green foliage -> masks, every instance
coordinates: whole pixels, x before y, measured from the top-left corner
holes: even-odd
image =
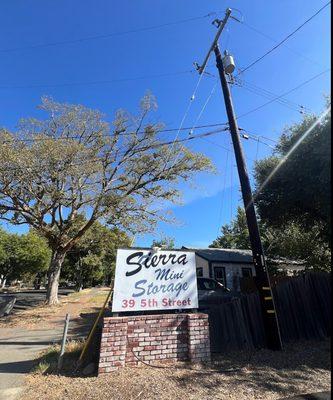
[[[71,250],[96,221],[106,221],[110,226],[135,233],[153,231],[158,221],[170,221],[167,211],[160,204],[164,201],[178,202],[180,196],[179,183],[190,180],[197,172],[212,170],[211,161],[202,154],[193,152],[180,143],[165,146],[159,134],[163,124],[148,121],[150,113],[156,109],[156,99],[149,93],[142,98],[138,115],[132,115],[124,111],[118,111],[112,124],[108,123],[100,112],[80,105],[58,103],[49,98],[43,98],[40,108],[48,115],[46,119],[23,118],[16,133],[0,128],[0,219],[19,225],[28,224],[47,240],[53,253],[48,273],[47,299],[49,304],[57,303],[58,284],[63,261],[67,252]],[[84,216],[79,224],[78,215]]]
[[[240,207],[238,207],[236,216],[234,220],[230,224],[226,224],[222,226],[221,230],[222,234],[215,240],[213,242],[209,247],[221,248],[232,249],[230,248],[243,249],[251,249],[250,244],[246,218],[245,211]]]
[[[109,284],[111,279],[114,275],[117,247],[130,247],[130,239],[125,232],[115,228],[111,229],[96,221],[90,229],[80,239],[67,254],[63,269],[63,279],[71,281],[76,283],[77,287],[87,287],[99,283]]]
[[[273,155],[257,162],[255,168],[256,190],[256,204],[260,217],[259,223],[263,245],[267,256],[271,258],[285,258],[293,260],[302,260],[308,268],[330,271],[330,259],[331,255],[330,246],[331,237],[330,222],[330,204],[331,200],[330,183],[330,144],[331,116],[329,112],[322,120],[320,124],[316,123],[318,118],[314,116],[304,118],[302,122],[287,128],[281,137]],[[222,234],[212,243],[211,247],[249,249],[250,245],[245,213],[243,209],[239,208],[235,219],[222,227]],[[305,139],[301,140],[306,131]]]
[[[326,271],[330,271],[331,252],[328,243],[323,240],[321,236],[322,228],[315,225],[310,229],[306,229],[298,223],[292,222],[280,227],[273,227],[259,221],[262,242],[265,250],[266,256],[273,260],[283,258],[293,260],[299,260],[303,262],[307,268]],[[250,249],[249,233],[247,227],[245,211],[239,207],[235,219],[229,224],[222,226],[222,234],[208,247],[221,248]]]
[[[161,240],[153,240],[151,247],[158,247],[168,249],[173,249],[175,246],[175,242],[174,238],[165,236],[166,237],[161,238]]]
[[[38,273],[45,272],[47,269],[50,262],[51,252],[45,240],[33,232],[23,235],[12,234],[0,229],[0,274],[7,279],[19,279],[19,280],[31,278]]]
[[[281,137],[273,156],[257,162],[255,169],[257,196],[256,202],[262,221],[276,227],[282,227],[290,223],[297,223],[304,227],[304,231],[310,231],[315,227],[316,234],[320,229],[323,240],[330,241],[331,236],[330,221],[331,193],[330,187],[331,151],[331,115],[329,112],[320,124],[316,124],[318,117],[314,116],[307,117],[300,123],[287,128]],[[264,183],[271,173],[280,163],[279,169],[262,188]],[[304,140],[300,141],[304,135]]]

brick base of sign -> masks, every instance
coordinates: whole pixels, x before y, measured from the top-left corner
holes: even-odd
[[[209,362],[211,358],[210,345],[208,315],[200,313],[194,314],[168,314],[105,318],[102,333],[99,366],[99,373],[108,373],[125,366],[135,366],[143,363],[150,364],[165,363],[181,361],[187,361],[195,363],[204,362]]]

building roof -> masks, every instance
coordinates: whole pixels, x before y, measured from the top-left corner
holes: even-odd
[[[203,258],[208,261],[213,262],[222,262],[243,263],[253,263],[252,253],[251,250],[232,249],[210,248],[188,248],[183,245],[183,249],[190,250],[194,251],[197,255]]]

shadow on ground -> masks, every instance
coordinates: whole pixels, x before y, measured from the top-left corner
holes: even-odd
[[[214,388],[225,381],[225,377],[232,376],[235,381],[241,383],[245,383],[251,392],[264,389],[271,392],[278,392],[287,394],[291,392],[297,392],[300,386],[308,382],[309,376],[313,377],[314,371],[318,371],[318,385],[321,373],[331,371],[330,358],[330,344],[328,340],[322,341],[306,341],[295,343],[288,343],[283,351],[270,351],[265,349],[249,352],[238,352],[226,353],[222,355],[215,355],[211,364],[204,367],[196,371],[191,370],[188,374],[186,373],[179,377],[174,377],[170,374],[170,379],[176,380],[180,386],[193,390],[197,387],[206,388],[213,397],[214,392]]]
[[[78,318],[73,318],[70,322],[68,334],[69,340],[66,346],[66,351],[64,356],[62,369],[58,372],[57,363],[60,348],[59,345],[48,350],[37,359],[33,363],[32,369],[46,375],[55,374],[70,377],[87,377],[96,376],[98,364],[100,348],[100,343],[103,321],[103,316],[110,316],[110,311],[106,310],[100,319],[80,365],[78,366],[77,362],[79,358],[85,342],[98,316],[100,309],[99,307],[94,307],[91,312],[81,312]],[[84,368],[89,364],[93,365],[93,369],[88,373],[83,373]]]

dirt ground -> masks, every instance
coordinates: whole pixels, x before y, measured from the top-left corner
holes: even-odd
[[[144,400],[197,399],[203,400],[214,399],[248,400],[253,399],[277,399],[298,394],[324,391],[330,389],[330,343],[328,339],[323,341],[309,341],[287,345],[282,352],[274,352],[266,350],[262,350],[249,353],[244,352],[225,354],[206,366],[171,366],[160,368],[156,368],[145,366],[133,368],[125,368],[113,373],[98,377],[82,377],[35,374],[29,375],[26,381],[27,385],[21,399],[28,400],[81,400],[88,399],[93,400],[112,399],[131,400]]]
[[[25,376],[35,365],[41,351],[45,351],[61,340],[65,316],[69,312],[70,318],[68,336],[69,342],[66,349],[69,347],[69,343],[78,347],[82,344],[82,339],[86,338],[89,331],[95,319],[109,292],[109,288],[95,288],[84,290],[79,293],[72,293],[66,296],[61,296],[61,303],[54,307],[43,306],[43,295],[38,294],[37,301],[28,301],[28,308],[24,310],[19,309],[9,316],[0,318],[0,398],[5,400],[16,399],[18,394],[23,390]],[[95,356],[94,351],[89,351],[89,356]],[[79,353],[75,355],[75,360],[79,357]],[[31,298],[35,299],[33,291]]]
[[[88,320],[93,319],[103,304],[107,296],[110,289],[108,288],[92,288],[90,289],[85,289],[80,292],[70,294],[61,298],[60,304],[52,307],[45,305],[36,306],[26,310],[19,311],[6,317],[1,318],[0,323],[0,328],[19,327],[27,329],[34,329],[42,324],[43,328],[51,328],[59,324],[63,324],[66,313],[70,314],[71,321],[75,321],[75,325],[90,325]]]

